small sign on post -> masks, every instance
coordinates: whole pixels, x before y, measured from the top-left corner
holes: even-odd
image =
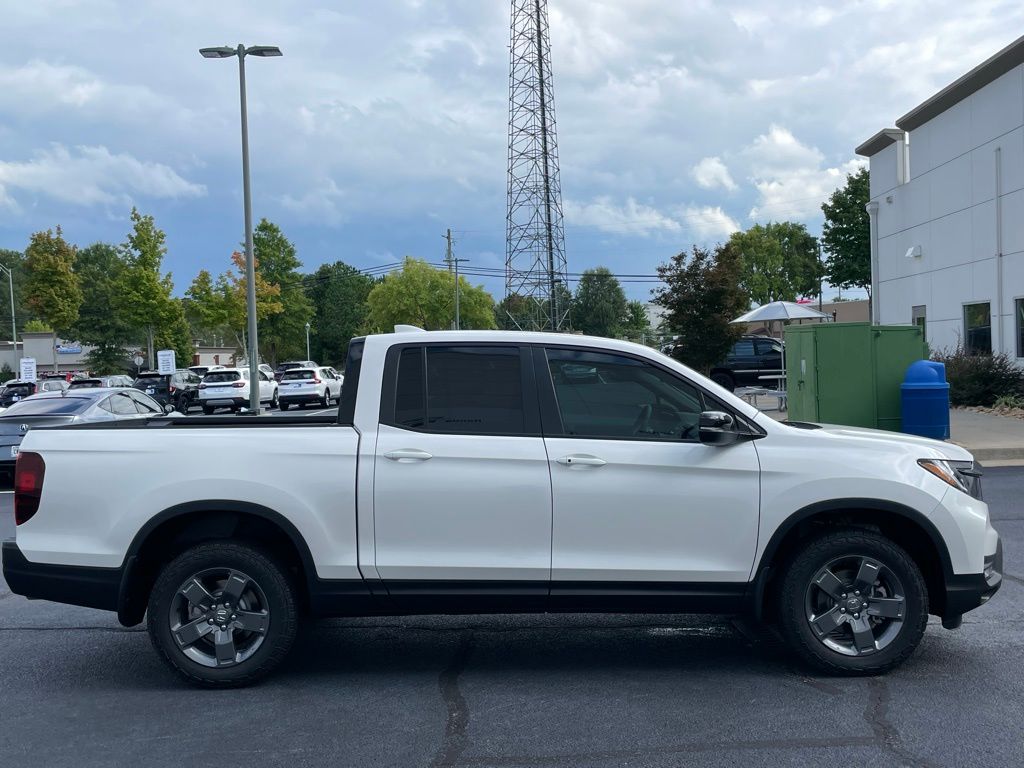
[[[157,352],[158,372],[162,375],[168,375],[173,374],[176,369],[175,350],[160,350]]]
[[[37,378],[37,367],[35,358],[21,358],[20,363],[20,380],[28,382],[36,382]]]

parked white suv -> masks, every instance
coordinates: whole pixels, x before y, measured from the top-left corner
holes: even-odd
[[[249,368],[222,368],[208,373],[203,378],[199,386],[199,400],[205,414],[209,415],[219,408],[229,408],[233,413],[248,406],[250,401],[250,387]],[[278,406],[278,382],[261,370],[257,370],[260,402],[267,404],[272,408]]]
[[[16,594],[116,611],[126,627],[146,619],[153,644],[164,660],[187,680],[210,687],[252,683],[278,664],[292,645],[301,613],[329,616],[555,611],[746,613],[778,624],[789,645],[804,661],[835,674],[871,674],[891,669],[910,657],[933,613],[951,630],[1001,587],[1002,549],[980,492],[980,468],[956,445],[890,432],[774,421],[707,379],[652,349],[626,342],[569,335],[462,331],[397,333],[352,340],[338,413],[293,420],[260,416],[214,423],[182,418],[30,430],[20,447],[15,482],[16,540],[3,542],[3,576]]]
[[[281,376],[279,402],[281,410],[287,410],[290,405],[304,407],[309,404],[318,404],[324,408],[330,407],[331,403],[340,399],[344,378],[331,367],[318,367],[316,368],[295,368],[285,371]]]

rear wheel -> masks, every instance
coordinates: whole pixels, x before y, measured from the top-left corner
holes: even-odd
[[[321,399],[321,406],[325,408],[330,407],[331,402],[330,391],[325,389],[325,393]]]
[[[270,408],[276,408],[280,406],[279,399],[279,393],[277,389],[275,389],[272,397],[270,403]]]
[[[919,568],[906,552],[889,539],[872,531],[845,528],[811,540],[798,552],[782,582],[780,605],[781,628],[792,649],[805,661],[828,672],[845,675],[879,674],[902,664],[915,650],[924,632],[928,614],[927,588]]]
[[[151,592],[147,613],[149,634],[155,647],[169,667],[190,683],[206,687],[235,687],[255,682],[267,674],[283,660],[294,640],[297,624],[297,607],[294,592],[283,568],[274,560],[259,550],[240,544],[218,542],[199,545],[183,553],[164,568]]]
[[[289,407],[290,404],[285,402],[279,402],[279,407],[281,411],[287,411]]]

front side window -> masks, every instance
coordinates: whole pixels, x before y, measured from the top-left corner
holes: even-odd
[[[703,396],[696,388],[672,374],[641,360],[621,355],[552,349],[547,351],[547,358],[563,429],[566,436],[612,439],[698,440],[699,416],[706,409]]]
[[[526,434],[520,350],[514,347],[489,346],[431,346],[404,348],[399,357],[395,396],[395,425],[438,433],[514,435]]]
[[[991,311],[989,302],[964,305],[964,346],[967,353],[972,355],[991,354],[992,350],[991,339]]]

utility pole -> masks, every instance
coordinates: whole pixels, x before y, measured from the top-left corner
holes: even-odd
[[[455,309],[454,330],[461,330],[460,304],[459,265],[461,263],[469,262],[469,259],[462,259],[453,257],[452,262],[454,266],[455,288]]]
[[[18,354],[17,345],[15,307],[13,287],[13,274],[11,268],[0,264],[0,269],[9,277],[10,299],[12,316],[11,320],[12,328],[12,344],[15,357],[20,360],[21,356]]]
[[[448,271],[452,273],[453,267],[452,257],[453,259],[452,244],[451,231],[448,227],[445,237],[446,241],[446,252],[445,261],[448,267]]]
[[[819,267],[819,305],[818,310],[822,312],[822,307],[823,299],[822,295],[823,291],[823,276],[822,253],[820,240],[818,240],[817,244]]]

